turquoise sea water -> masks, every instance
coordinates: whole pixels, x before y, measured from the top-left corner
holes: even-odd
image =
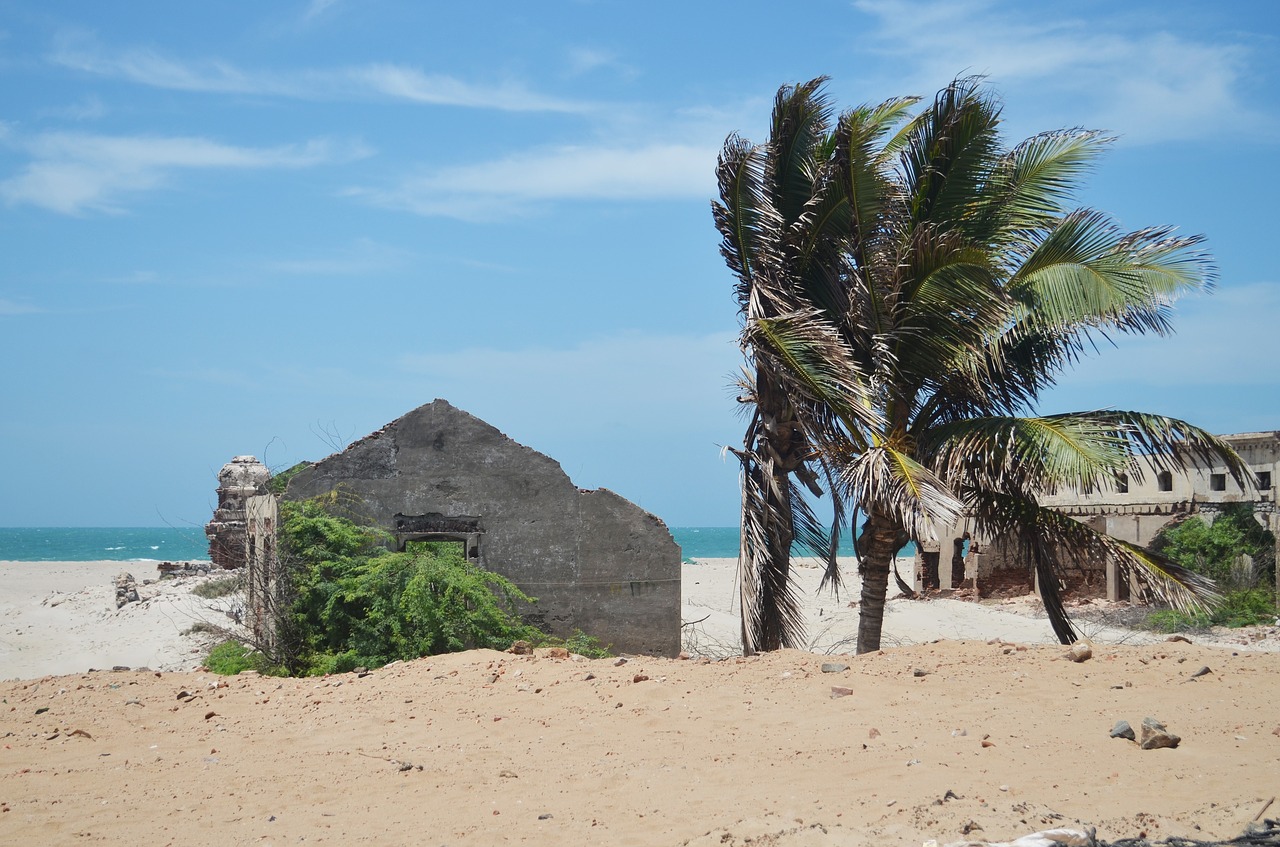
[[[208,560],[208,544],[202,527],[161,527],[157,528],[0,528],[0,561],[87,561],[104,560],[127,561],[167,561]],[[671,530],[686,559],[719,558],[737,558],[740,532],[737,527],[676,527]],[[846,538],[841,549],[841,555],[853,555]]]

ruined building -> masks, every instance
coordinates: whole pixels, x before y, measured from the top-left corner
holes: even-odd
[[[1164,527],[1194,514],[1209,522],[1226,503],[1250,503],[1258,522],[1280,538],[1280,516],[1276,511],[1275,482],[1280,466],[1280,431],[1227,435],[1222,438],[1235,449],[1250,471],[1242,486],[1234,480],[1226,466],[1191,463],[1185,471],[1161,471],[1142,460],[1133,473],[1119,475],[1110,486],[1096,490],[1066,490],[1043,496],[1040,502],[1121,540],[1147,547]],[[922,545],[916,559],[917,587],[926,582],[945,588],[958,587],[958,578],[975,587],[985,596],[995,592],[1027,592],[1034,589],[1034,577],[1030,565],[1002,547],[998,539],[968,537],[972,528],[963,519],[954,527],[935,527],[940,542]],[[1103,566],[1071,559],[1068,554],[1064,558],[1064,589],[1078,596],[1104,596],[1111,600],[1128,599],[1135,586],[1123,577],[1114,563]],[[961,559],[953,575],[952,563],[958,555]]]
[[[438,399],[407,414],[342,451],[294,474],[283,497],[295,501],[337,490],[358,516],[389,529],[400,549],[415,539],[459,541],[468,559],[511,580],[538,603],[522,611],[530,621],[561,637],[580,629],[616,651],[673,656],[680,650],[681,552],[661,520],[607,489],[583,490],[576,487],[556,461],[514,441],[485,422]]]
[[[277,500],[267,489],[270,471],[253,456],[235,456],[218,474],[218,504],[212,520],[206,527],[211,559],[215,568],[245,568],[248,622],[256,644],[269,648],[275,639],[271,612],[278,594],[278,563],[276,553],[276,533],[278,522]]]

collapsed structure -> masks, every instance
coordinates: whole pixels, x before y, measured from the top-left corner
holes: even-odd
[[[218,474],[218,504],[212,520],[205,528],[210,544],[210,557],[215,568],[228,569],[245,568],[247,612],[250,631],[256,644],[268,649],[275,645],[274,615],[280,586],[279,562],[276,553],[278,510],[276,497],[268,491],[269,470],[253,456],[235,456]]]
[[[1280,517],[1276,509],[1274,481],[1280,468],[1280,431],[1231,434],[1221,437],[1235,450],[1251,473],[1239,484],[1225,465],[1189,462],[1183,471],[1161,470],[1141,458],[1132,473],[1118,475],[1111,486],[1094,490],[1067,490],[1044,495],[1040,502],[1104,533],[1139,546],[1149,546],[1163,528],[1196,514],[1210,522],[1228,504],[1249,503],[1258,522],[1280,538]],[[983,597],[999,592],[1025,593],[1035,589],[1034,569],[1021,557],[995,539],[979,537],[965,518],[952,527],[934,527],[939,541],[921,545],[916,556],[916,587],[976,588]],[[1063,589],[1077,596],[1103,596],[1111,600],[1129,599],[1137,585],[1124,577],[1114,562],[1100,564],[1063,555]]]
[[[297,501],[337,490],[351,516],[389,530],[399,550],[415,540],[459,542],[467,559],[512,581],[538,602],[521,610],[524,619],[553,634],[567,638],[576,629],[593,636],[617,652],[675,656],[680,650],[681,552],[663,521],[607,489],[579,490],[556,461],[513,440],[485,422],[439,399],[412,411],[336,454],[292,474],[283,498]],[[256,473],[239,456],[220,473],[219,510],[210,526],[211,556],[225,562],[242,550],[251,588],[259,583],[259,606],[247,609],[251,622],[266,620],[278,569],[274,554],[275,500]],[[267,556],[255,531],[269,527],[272,546]],[[272,502],[270,512],[256,499],[264,495]]]

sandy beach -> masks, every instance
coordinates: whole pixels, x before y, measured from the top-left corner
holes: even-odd
[[[368,674],[305,679],[220,678],[198,670],[199,636],[181,635],[197,619],[228,621],[222,603],[189,595],[194,578],[139,587],[142,600],[116,611],[111,580],[123,568],[150,579],[136,563],[6,563],[0,677],[23,677],[0,685],[0,843],[339,844],[879,845],[1001,841],[1052,827],[1096,827],[1101,837],[1236,836],[1280,787],[1279,637],[1272,627],[1184,643],[1099,625],[1093,628],[1094,658],[1069,662],[1030,601],[982,604],[950,600],[891,601],[883,652],[851,656],[857,611],[847,601],[808,592],[811,649],[743,658],[581,660],[477,651],[395,664]],[[715,560],[685,566],[686,644],[707,655],[729,655],[737,625],[731,561]],[[1119,719],[1138,727],[1151,715],[1183,739],[1176,749],[1146,750],[1108,733]],[[819,571],[801,568],[797,578],[816,587]]]

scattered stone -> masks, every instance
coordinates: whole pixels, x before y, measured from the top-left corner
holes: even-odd
[[[996,746],[994,742],[985,739],[981,741],[981,746],[984,748],[991,748]]]
[[[407,762],[403,762],[399,764],[398,769],[401,772],[405,772],[409,771],[413,769],[412,763]]]
[[[1192,674],[1190,678],[1193,679],[1213,673],[1212,671],[1208,666],[1204,666]]]
[[[836,699],[852,695],[854,692],[852,688],[840,686],[831,686],[831,698]]]
[[[678,655],[678,660],[688,660],[692,657],[688,652],[682,651]],[[551,815],[547,815],[548,819]]]
[[[849,668],[848,664],[828,662],[821,665],[821,673],[840,673],[848,670]]]
[[[962,728],[952,730],[951,737],[960,737],[967,736],[967,730]]]
[[[1090,659],[1093,657],[1092,647],[1087,643],[1082,641],[1072,645],[1067,656],[1074,662],[1081,663]]]
[[[370,672],[368,668],[363,666],[355,667],[351,672],[361,678],[367,676]]]
[[[975,831],[984,831],[982,826],[978,823],[976,821],[970,820],[961,827],[961,833],[964,835],[968,835]]]
[[[35,710],[35,714],[38,715],[45,713],[49,711],[49,707],[40,707]]]
[[[1177,748],[1182,738],[1169,732],[1163,723],[1153,717],[1148,716],[1143,719],[1141,730],[1140,748],[1146,750],[1165,748]]]
[[[545,652],[546,657],[558,659],[569,659],[569,651],[563,647],[548,647]]]
[[[92,740],[92,736],[87,732],[81,729],[76,729],[68,733],[68,737],[82,737],[87,739]]]
[[[613,666],[618,667],[625,665],[628,661],[628,659],[624,657],[619,657],[613,661]]]
[[[553,815],[550,813],[543,813],[538,816],[538,820],[549,820],[553,818]]]
[[[944,802],[950,800],[959,800],[963,798],[952,790],[948,789],[942,798]]]
[[[499,778],[514,779],[519,778],[515,772],[508,769],[505,769],[499,772]]]
[[[872,739],[879,737],[881,733],[878,729],[873,727],[869,730],[868,737]]]
[[[516,640],[506,652],[518,655],[531,655],[533,651],[533,647],[528,641],[522,640]]]
[[[205,721],[219,715],[214,711],[208,711],[204,717]]]
[[[1130,724],[1125,720],[1118,720],[1110,732],[1110,738],[1124,738],[1132,741],[1136,741],[1136,735]]]
[[[1181,642],[1189,644],[1193,643],[1190,638],[1179,634],[1175,634],[1167,637],[1165,642]]]
[[[929,671],[921,668],[915,668],[912,672],[913,676],[918,678],[923,677],[929,674]]]
[[[588,681],[596,679],[594,673],[589,672],[584,676],[584,681]]]
[[[640,673],[633,676],[633,683],[638,683],[649,680],[650,678],[647,674]]]
[[[999,790],[1003,792],[1008,792],[1009,790],[1009,786],[1007,785],[999,785]]]
[[[1278,736],[1280,736],[1280,724],[1273,729],[1272,734]]]
[[[126,701],[125,705],[136,705],[141,706],[143,705],[140,700],[135,698],[132,698]]]
[[[490,675],[489,683],[495,683],[499,680],[500,676],[497,672]]]
[[[136,582],[132,574],[122,571],[114,580],[116,605],[118,609],[132,602],[138,602],[140,598],[137,589]]]

